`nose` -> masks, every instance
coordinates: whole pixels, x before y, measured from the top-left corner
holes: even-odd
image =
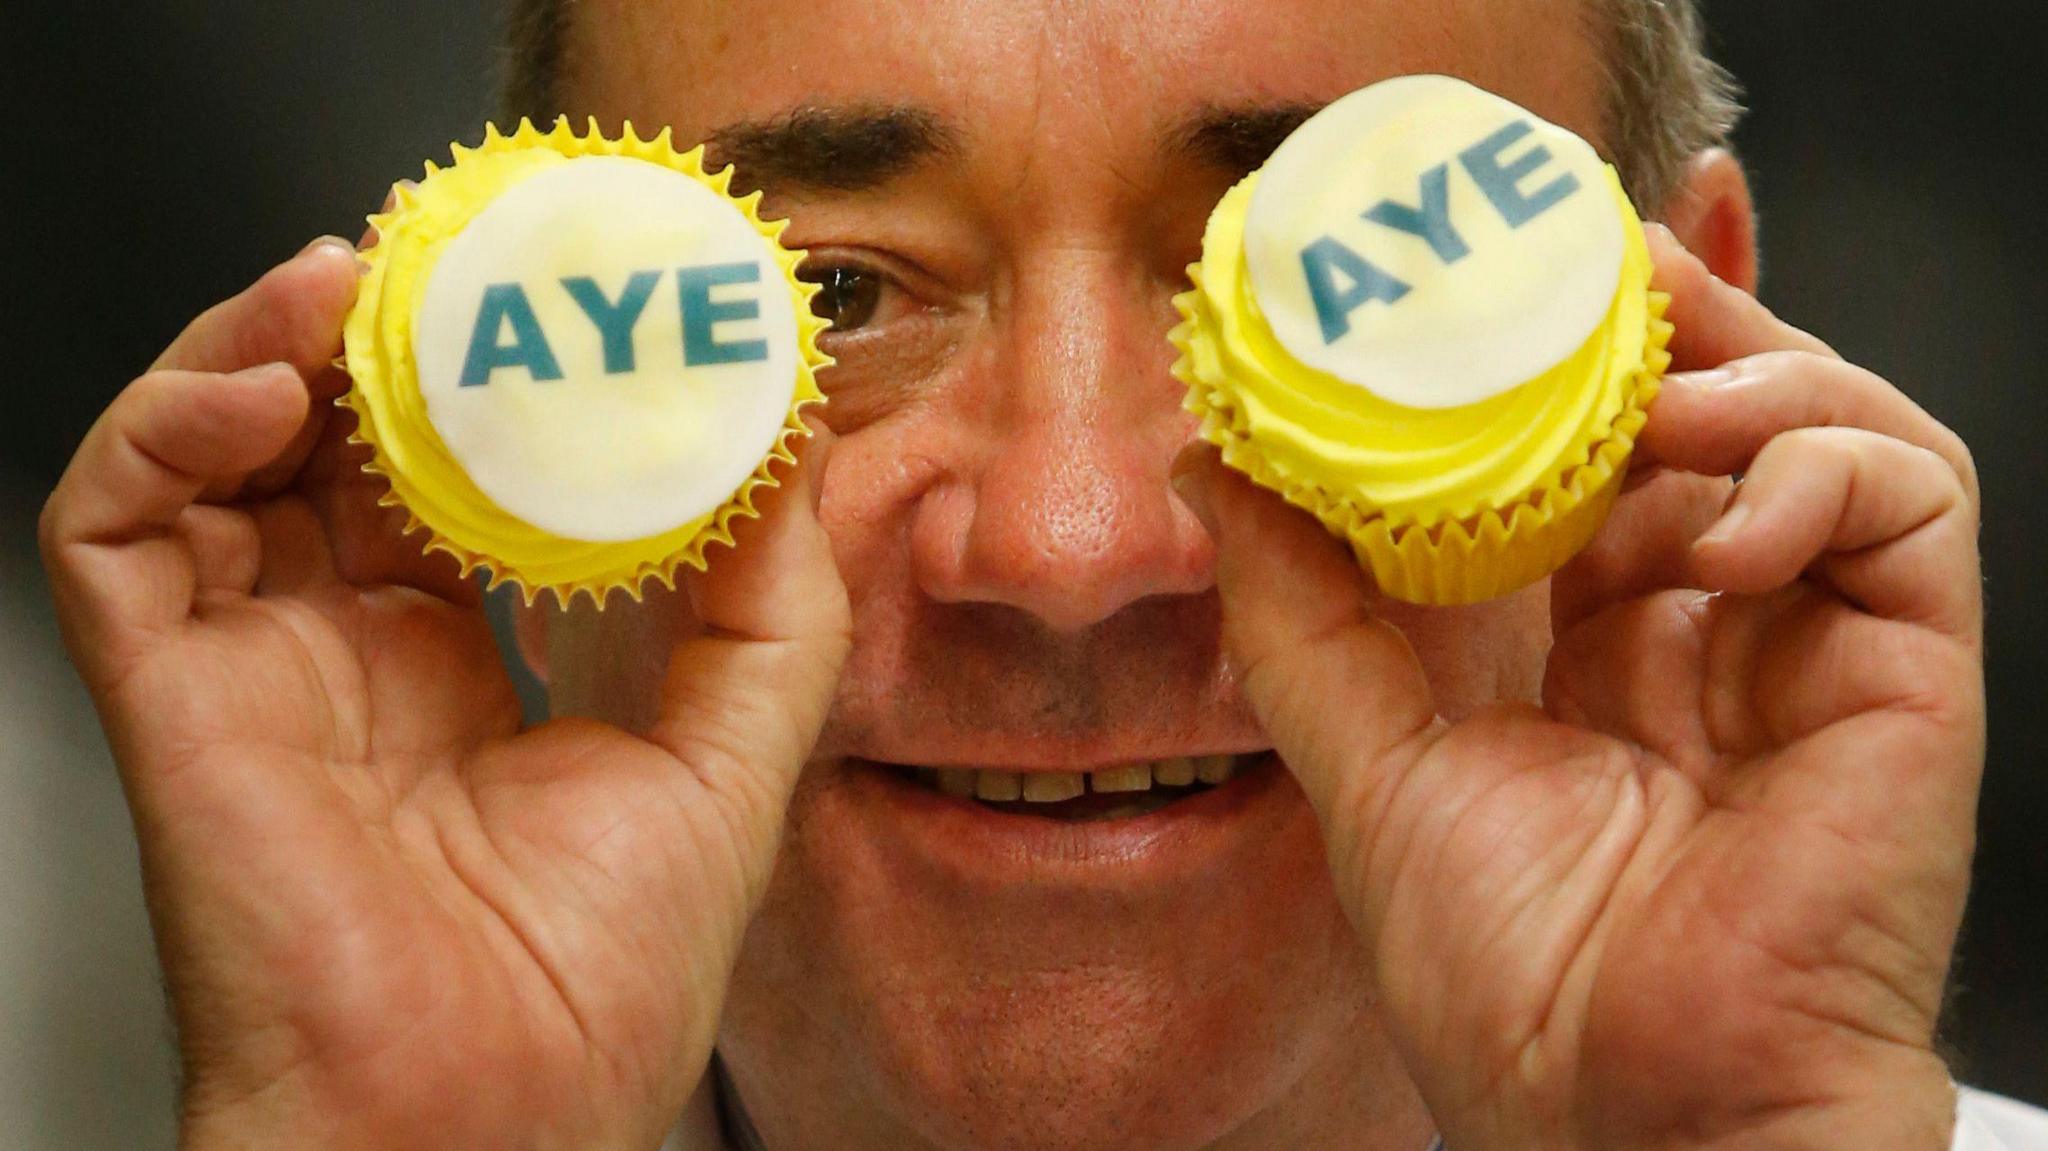
[[[975,377],[962,385],[974,401],[967,466],[925,494],[913,526],[913,559],[922,591],[940,602],[1001,604],[1026,611],[1060,632],[1080,631],[1147,597],[1199,593],[1213,585],[1214,551],[1206,532],[1170,488],[1169,466],[1192,426],[1178,406],[1182,388],[1170,377],[1171,352],[1163,336],[1171,316],[1162,293],[1131,260],[1093,249],[1065,249],[1018,269],[1011,290],[990,309],[989,345],[977,351]]]

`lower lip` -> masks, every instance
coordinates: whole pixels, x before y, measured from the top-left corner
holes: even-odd
[[[1122,890],[1202,876],[1257,849],[1306,806],[1277,757],[1269,755],[1224,784],[1178,800],[1152,812],[1126,819],[1071,821],[999,811],[969,799],[950,797],[905,777],[896,769],[859,761],[848,761],[850,787],[887,823],[889,839],[908,855],[966,886],[1064,885]]]

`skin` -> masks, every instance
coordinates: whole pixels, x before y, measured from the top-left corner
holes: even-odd
[[[922,5],[914,27],[866,6],[805,6],[806,37],[751,39],[787,10],[749,3],[587,4],[572,43],[574,106],[696,136],[802,103],[912,101],[972,127],[946,162],[857,195],[781,195],[794,243],[895,277],[872,330],[839,334],[828,425],[795,481],[687,593],[542,636],[564,711],[607,712],[523,732],[474,595],[444,557],[419,557],[351,464],[330,361],[355,285],[349,245],[321,242],[196,323],[95,425],[45,512],[42,539],[65,632],[123,768],[188,1076],[186,1146],[654,1146],[719,1046],[772,1148],[1419,1148],[1436,1125],[1457,1148],[1946,1146],[1954,1101],[1930,1042],[1966,885],[1984,727],[1974,471],[1960,442],[1902,395],[1757,306],[1746,190],[1726,155],[1703,156],[1652,244],[1679,331],[1676,363],[1610,527],[1552,586],[1466,612],[1396,609],[1317,526],[1192,450],[1163,338],[1180,274],[1229,175],[1162,159],[1156,129],[1204,102],[1326,99],[1396,72],[1454,71],[1598,139],[1597,49],[1537,3]],[[1085,887],[1059,875],[991,891],[893,855],[843,760],[1101,766],[1189,736],[1277,747],[1298,792],[1252,854],[1210,874]]]

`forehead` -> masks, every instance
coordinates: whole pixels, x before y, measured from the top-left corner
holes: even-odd
[[[1387,76],[1432,71],[1462,76],[1597,140],[1602,135],[1605,85],[1599,40],[1580,0],[628,0],[587,0],[573,7],[563,104],[574,113],[676,126],[679,140],[701,139],[731,122],[770,118],[804,106],[905,105],[930,109],[981,138],[1028,138],[1033,148],[1129,146],[1128,133],[1152,129],[1192,108],[1285,102],[1317,104]]]

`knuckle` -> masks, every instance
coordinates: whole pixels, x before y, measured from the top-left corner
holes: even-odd
[[[46,565],[54,569],[58,562],[62,547],[65,530],[65,501],[62,491],[51,493],[45,501],[38,516],[37,531],[38,546]]]
[[[1821,369],[1826,361],[1810,352],[1794,349],[1775,349],[1756,353],[1736,361],[1731,365],[1743,374],[1755,377],[1780,378],[1788,377],[1799,379]]]
[[[104,417],[108,430],[121,439],[132,440],[145,436],[161,414],[175,410],[181,401],[190,398],[191,374],[167,369],[156,369],[136,378],[114,398]]]
[[[302,321],[289,264],[272,269],[235,295],[213,305],[197,316],[159,360],[159,365],[190,361],[197,356],[215,370],[235,371],[280,358],[279,348],[295,355],[299,341],[292,339]]]
[[[283,269],[274,269],[246,291],[245,306],[234,310],[239,320],[229,337],[237,367],[248,367],[277,356],[266,354],[266,349],[284,348],[291,344],[296,324],[294,301],[287,287]]]
[[[1966,440],[1960,435],[1945,425],[1940,425],[1941,439],[1940,453],[1955,463],[1957,472],[1966,477],[1976,476],[1977,468],[1973,451]]]
[[[238,321],[236,303],[239,295],[215,303],[197,315],[185,328],[159,358],[158,365],[162,366],[178,358],[194,345],[208,346],[225,341]]]
[[[1909,474],[1927,476],[1926,481],[1962,493],[1962,483],[1953,466],[1943,453],[1925,445],[1894,441],[1903,448],[1904,459],[1899,460],[1900,464],[1910,463],[1912,470]],[[1888,467],[1892,466],[1878,460],[1878,466]]]
[[[158,368],[149,371],[136,378],[115,397],[108,410],[109,422],[119,428],[132,429],[136,421],[156,405],[171,402],[181,393],[189,394],[194,380],[194,373],[168,368]]]
[[[1852,419],[1855,408],[1870,403],[1875,396],[1896,391],[1890,384],[1865,369],[1819,350],[1790,348],[1767,351],[1750,358],[1750,367],[1756,374],[1774,379],[1788,387],[1808,393],[1818,407],[1812,418],[1830,422],[1846,422]]]
[[[1977,516],[1978,497],[1975,483],[1956,470],[1950,461],[1937,455],[1936,459],[1943,478],[1939,481],[1944,486],[1947,506],[1964,511],[1969,522],[1974,526]]]
[[[1833,425],[1814,425],[1792,428],[1775,437],[1766,450],[1776,446],[1784,453],[1811,453],[1849,458],[1864,455],[1874,446],[1873,435],[1858,428]]]
[[[1953,471],[1962,487],[1974,502],[1980,489],[1978,468],[1971,448],[1960,435],[1944,425],[1938,425],[1939,430],[1937,451]]]
[[[1788,480],[1821,476],[1851,477],[1884,465],[1872,459],[1874,451],[1882,447],[1883,438],[1856,428],[1822,425],[1791,428],[1774,435],[1757,453],[1747,473],[1749,478],[1770,478],[1774,484]]]
[[[1951,469],[1937,453],[1921,445],[1861,429],[1828,429],[1837,433],[1835,437],[1858,471],[1891,481],[1912,484],[1943,483],[1952,476]]]
[[[138,402],[138,397],[145,397],[170,389],[184,374],[171,369],[153,369],[135,378],[114,401],[114,406],[132,406]]]
[[[1968,512],[1974,505],[1969,489],[1944,454],[1921,444],[1874,436],[1874,442],[1858,461],[1859,471],[1888,485],[1897,485],[1916,494],[1911,502],[1931,516],[1940,517],[1957,510]]]
[[[1858,469],[1895,481],[1913,485],[1925,485],[1960,498],[1968,496],[1967,485],[1945,450],[1929,445],[1858,428],[1813,429],[1836,433],[1832,438],[1851,455]]]

